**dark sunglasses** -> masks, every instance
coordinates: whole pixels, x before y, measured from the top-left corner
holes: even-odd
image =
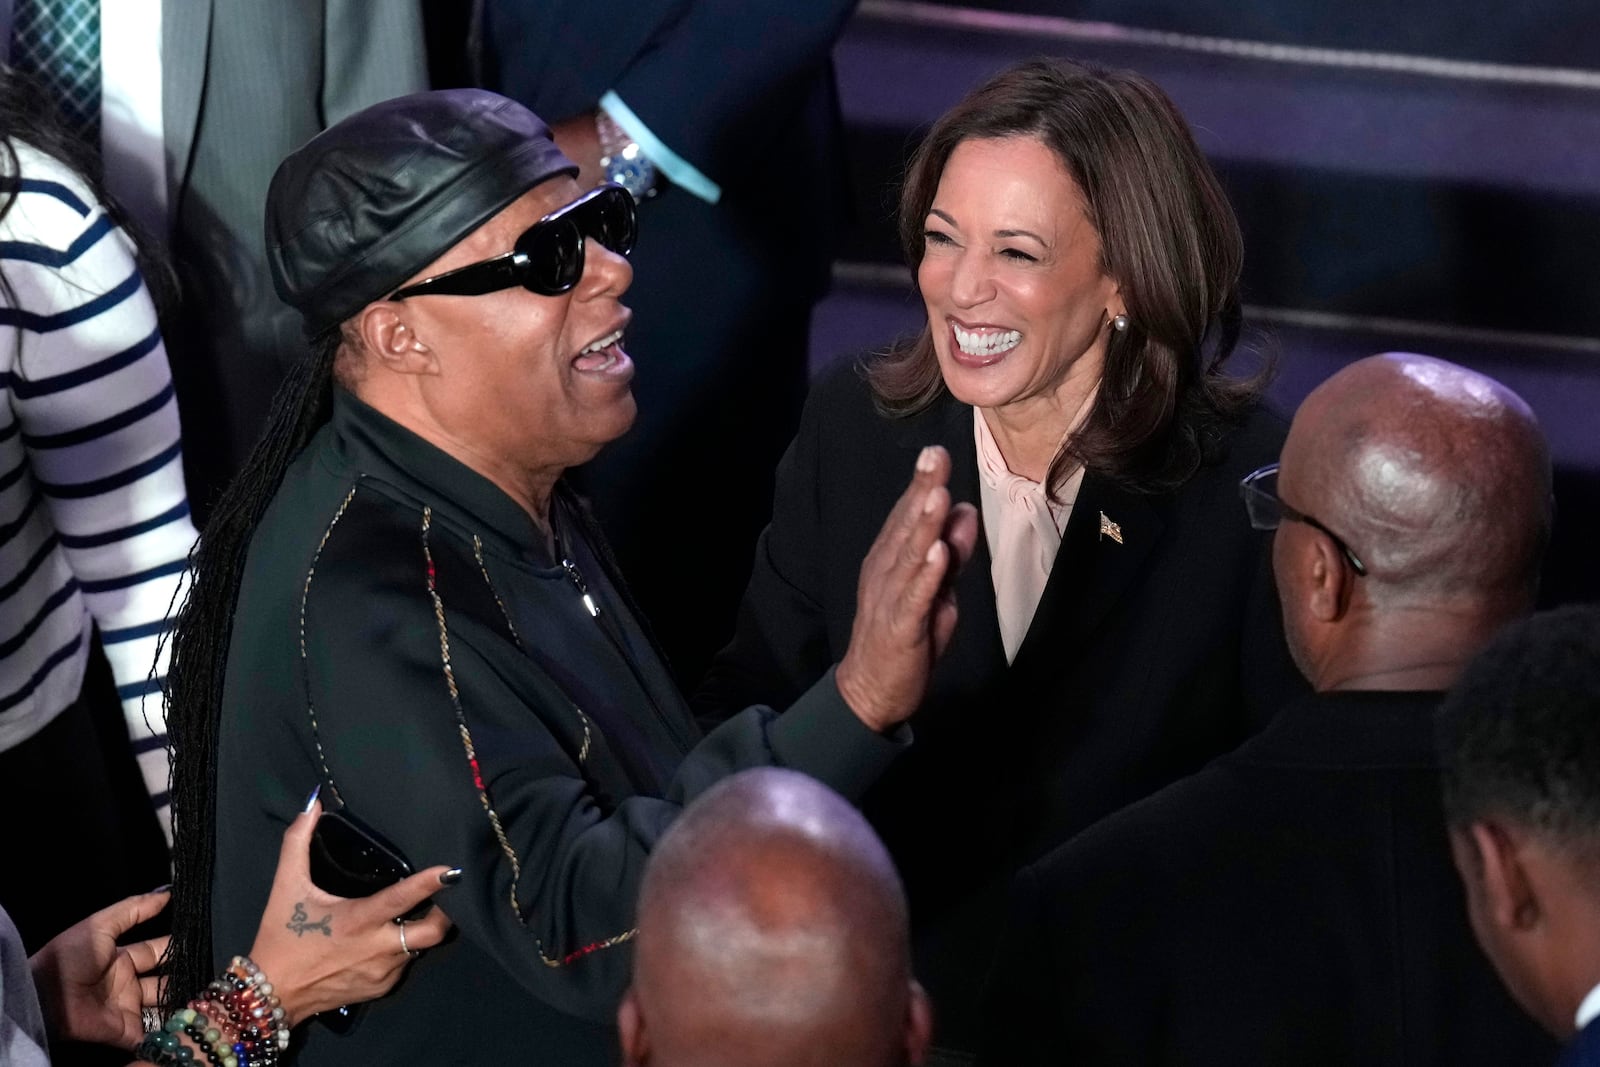
[[[1263,467],[1245,477],[1239,485],[1252,528],[1265,531],[1277,529],[1283,519],[1299,522],[1318,530],[1330,538],[1358,575],[1365,576],[1368,569],[1344,541],[1323,523],[1285,503],[1277,493],[1278,463],[1273,463]]]
[[[611,251],[626,257],[634,247],[638,232],[634,198],[619,185],[605,184],[538,220],[517,238],[513,251],[429,278],[395,291],[388,299],[396,301],[423,295],[477,296],[519,286],[539,295],[555,296],[571,290],[579,282],[585,266],[585,238],[592,238]]]

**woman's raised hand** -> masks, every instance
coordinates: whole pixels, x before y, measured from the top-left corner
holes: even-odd
[[[290,825],[284,835],[277,871],[250,956],[273,985],[290,1027],[320,1011],[375,999],[387,993],[398,981],[413,954],[439,944],[452,924],[437,905],[422,917],[399,925],[395,921],[460,876],[445,866],[430,867],[368,897],[349,899],[333,896],[312,884],[309,868],[309,845],[322,806],[315,800]]]
[[[877,731],[886,731],[910,717],[924,696],[932,667],[949,643],[958,616],[953,590],[954,577],[970,558],[978,535],[978,515],[971,503],[952,504],[948,488],[950,457],[944,448],[930,445],[921,452],[910,484],[891,511],[860,569],[856,613],[849,646],[836,672],[836,683],[845,701],[865,724]]]

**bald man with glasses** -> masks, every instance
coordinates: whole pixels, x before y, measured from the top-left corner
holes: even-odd
[[[1100,823],[1019,876],[1001,956],[988,992],[986,1062],[996,1064],[1462,1065],[1548,1062],[1553,1047],[1519,1015],[1474,946],[1453,872],[1441,809],[1432,717],[1443,692],[1502,626],[1532,610],[1551,519],[1549,456],[1542,433],[1524,401],[1494,380],[1426,355],[1388,354],[1354,362],[1311,393],[1295,417],[1279,462],[1245,477],[1240,491],[1252,526],[1274,531],[1273,562],[1290,650],[1315,692],[1283,709],[1260,735],[1197,774]]]

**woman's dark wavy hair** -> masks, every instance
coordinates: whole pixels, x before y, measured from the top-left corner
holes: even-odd
[[[163,1002],[168,1013],[178,1009],[213,976],[210,893],[215,860],[216,755],[225,673],[239,588],[251,538],[295,456],[330,417],[334,362],[343,338],[337,329],[312,342],[312,351],[297,363],[275,395],[265,430],[214,508],[190,557],[191,579],[173,629],[166,687],[168,729],[172,766],[171,800],[174,824],[172,937],[167,955]]]
[[[1242,239],[1232,207],[1177,108],[1155,84],[1139,74],[1054,58],[1039,58],[1006,70],[978,88],[937,121],[911,159],[900,197],[899,225],[903,250],[914,271],[924,256],[924,226],[945,166],[957,144],[976,138],[1034,137],[1053,150],[1081,192],[1089,219],[1101,241],[1101,270],[1119,284],[1129,323],[1126,332],[1109,331],[1103,381],[1090,413],[1051,464],[1047,484],[1057,486],[1078,464],[1135,491],[1158,492],[1179,486],[1210,458],[1223,432],[1259,400],[1272,367],[1247,380],[1228,377],[1221,368],[1238,343],[1242,320],[1238,286],[1243,254]],[[946,392],[928,328],[919,337],[871,358],[864,369],[881,412],[906,417],[925,409]]]
[[[135,261],[158,311],[164,320],[176,304],[176,277],[158,246],[124,211],[103,185],[100,159],[93,146],[68,130],[52,97],[27,75],[8,66],[0,65],[0,221],[10,213],[20,192],[21,166],[16,147],[19,142],[55,159],[79,176],[111,219],[133,240]],[[0,300],[10,307],[17,307],[16,293],[8,278],[0,271]],[[18,352],[20,357],[21,335],[19,331]]]

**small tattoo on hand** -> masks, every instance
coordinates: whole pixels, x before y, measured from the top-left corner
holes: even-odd
[[[295,933],[297,937],[302,936],[309,931],[320,931],[326,936],[331,936],[331,913],[325,915],[318,922],[310,922],[304,906],[304,902],[296,902],[290,922],[285,927]]]

